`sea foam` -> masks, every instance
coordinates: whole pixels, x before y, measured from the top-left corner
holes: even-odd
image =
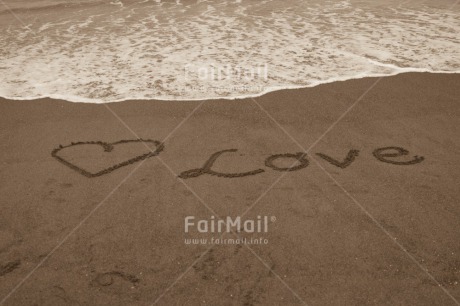
[[[316,1],[290,0],[240,1],[153,1],[149,0],[129,1],[120,0],[108,2],[90,1],[70,4],[60,0],[17,2],[5,1],[11,9],[0,11],[2,33],[0,37],[0,97],[22,100],[49,97],[71,101],[97,103],[141,99],[178,100],[195,100],[221,98],[232,99],[259,95],[279,89],[309,87],[330,82],[372,76],[387,76],[405,72],[431,72],[460,73],[459,35],[460,31],[459,8],[442,2],[414,1],[399,5],[396,1]]]

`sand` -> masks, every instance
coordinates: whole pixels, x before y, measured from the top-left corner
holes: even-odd
[[[409,73],[380,79],[370,78],[333,83],[305,89],[272,92],[256,99],[176,102],[154,101],[129,101],[104,105],[73,103],[48,99],[29,101],[0,100],[1,127],[0,174],[0,299],[7,305],[152,305],[285,305],[456,305],[460,299],[460,207],[459,176],[460,74]],[[184,243],[187,238],[236,238],[231,234],[184,232],[184,221],[187,216],[210,221],[213,212],[221,218],[241,216],[245,211],[244,219],[268,218],[268,232],[240,233],[241,237],[262,239],[268,243],[256,245],[196,245]],[[373,88],[360,98],[374,84]]]

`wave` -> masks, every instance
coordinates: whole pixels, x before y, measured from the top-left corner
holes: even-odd
[[[425,2],[406,7],[398,3],[358,0],[307,2],[300,0],[266,0],[257,2],[201,1],[125,1],[121,0],[96,6],[82,6],[73,10],[50,9],[33,13],[37,21],[8,27],[0,39],[0,96],[10,99],[25,100],[48,97],[76,102],[99,103],[132,100],[180,100],[235,99],[258,96],[281,89],[310,87],[332,82],[365,77],[387,76],[407,72],[460,73],[459,39],[460,25],[458,12],[441,5],[429,6]]]

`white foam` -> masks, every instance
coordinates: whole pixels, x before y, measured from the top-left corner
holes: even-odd
[[[170,100],[236,99],[257,96],[280,89],[311,87],[330,82],[367,77],[387,76],[405,72],[460,73],[459,39],[460,25],[457,11],[420,5],[412,7],[390,6],[376,6],[375,2],[355,1],[329,1],[313,4],[300,0],[270,0],[255,2],[202,1],[196,4],[142,1],[138,5],[116,0],[113,5],[92,7],[50,16],[46,15],[29,25],[29,31],[24,31],[19,24],[0,37],[0,96],[10,99],[25,100],[48,97],[76,102],[98,103],[146,99]],[[262,74],[250,80],[234,73],[239,70],[257,69],[266,65],[268,74],[266,79]],[[218,69],[229,77],[210,77]]]

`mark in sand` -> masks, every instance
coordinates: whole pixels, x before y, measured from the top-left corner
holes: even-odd
[[[353,163],[355,159],[359,154],[359,150],[355,150],[351,149],[348,153],[344,160],[341,162],[334,159],[329,156],[322,153],[317,153],[315,154],[332,164],[340,168],[344,169]]]
[[[9,273],[10,273],[16,269],[20,266],[21,262],[20,260],[15,260],[13,261],[12,261],[0,266],[0,276],[3,276]]]
[[[424,157],[419,156],[415,155],[413,160],[407,161],[398,161],[386,159],[389,157],[397,157],[404,156],[409,154],[409,151],[403,148],[399,147],[383,147],[385,148],[380,148],[373,151],[373,155],[380,161],[387,163],[398,165],[411,165],[419,163],[423,161]],[[386,151],[394,151],[392,152],[383,153]]]
[[[231,178],[236,178],[259,174],[266,171],[262,169],[259,169],[247,172],[239,173],[222,173],[214,171],[211,168],[216,160],[224,153],[229,152],[236,152],[238,149],[229,149],[225,150],[219,151],[211,155],[211,157],[204,163],[203,167],[182,172],[179,176],[180,178],[185,179],[197,177],[202,175],[207,174],[220,177]]]
[[[52,151],[51,155],[59,161],[70,168],[89,178],[92,178],[107,174],[122,167],[132,164],[151,157],[156,156],[164,149],[164,145],[160,142],[155,140],[145,139],[135,139],[133,140],[121,140],[116,142],[110,143],[99,141],[91,141],[71,143],[70,145],[64,146],[61,145],[57,148]],[[109,153],[113,151],[115,146],[119,144],[123,144],[126,143],[153,143],[156,147],[155,151],[152,151],[135,157],[107,168],[95,173],[90,172],[68,161],[62,157],[57,154],[62,150],[73,146],[90,145],[97,145],[102,147],[104,151]]]
[[[113,271],[109,272],[98,274],[94,280],[94,284],[101,286],[105,286],[104,287],[112,285],[114,282],[114,277],[118,277],[131,283],[135,285],[140,282],[140,279],[133,275],[117,271]]]
[[[294,171],[302,169],[308,166],[309,162],[306,158],[307,154],[305,153],[299,152],[294,154],[290,153],[272,155],[265,160],[265,165],[277,171]],[[280,158],[293,158],[298,160],[299,161],[299,165],[291,167],[278,167],[274,165],[274,161]]]

